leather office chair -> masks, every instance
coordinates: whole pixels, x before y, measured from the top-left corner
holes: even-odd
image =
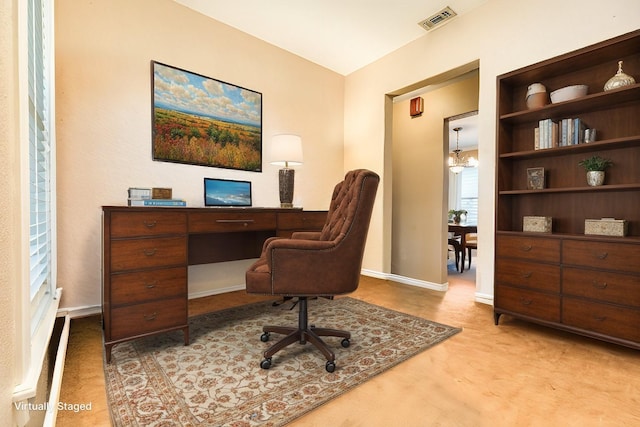
[[[261,363],[262,369],[270,369],[272,362],[272,355],[296,341],[304,345],[308,340],[323,353],[327,361],[325,367],[328,372],[335,371],[335,354],[320,337],[325,336],[341,337],[342,347],[350,346],[350,332],[309,326],[307,310],[308,298],[333,296],[352,292],[358,287],[365,244],[379,179],[378,175],[373,172],[361,169],[348,172],[343,181],[335,186],[326,221],[321,232],[296,232],[290,238],[270,238],[265,242],[261,257],[246,271],[246,289],[248,293],[263,294],[286,297],[298,297],[299,319],[297,327],[265,326],[261,338],[263,342],[268,341],[272,332],[287,335],[264,352],[264,359]]]

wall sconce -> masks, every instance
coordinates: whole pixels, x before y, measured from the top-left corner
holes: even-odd
[[[271,143],[271,164],[275,165],[284,166],[279,172],[279,186],[280,206],[284,208],[289,208],[293,207],[294,180],[295,172],[289,167],[302,165],[303,160],[301,140],[301,136],[290,134],[280,134],[273,136]]]

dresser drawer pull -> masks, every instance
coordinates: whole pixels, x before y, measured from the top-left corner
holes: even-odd
[[[596,257],[599,259],[603,260],[607,258],[608,254],[607,252],[604,252],[600,254],[596,254]]]
[[[158,249],[155,248],[151,249],[144,249],[143,252],[146,256],[152,256],[156,254],[157,250]]]
[[[527,245],[525,246],[521,246],[521,249],[523,252],[527,252],[531,251],[533,247],[531,245]]]
[[[526,279],[532,278],[531,277],[533,273],[531,272],[524,272],[523,274],[522,272],[522,277]]]
[[[155,312],[150,315],[145,315],[143,316],[146,321],[152,321],[156,319],[157,317],[157,312]]]
[[[157,285],[157,281],[156,281],[149,283],[145,283],[145,287],[148,289],[152,289],[156,287]]]
[[[598,289],[606,289],[608,285],[607,284],[606,282],[598,283],[597,281],[593,280],[592,283],[593,287],[594,287]]]
[[[521,298],[520,300],[522,304],[527,306],[531,305],[533,301],[531,299]]]
[[[156,226],[157,222],[158,221],[150,221],[144,220],[143,223],[147,228],[154,228]]]

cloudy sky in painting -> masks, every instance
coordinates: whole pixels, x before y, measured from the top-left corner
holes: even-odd
[[[261,126],[261,94],[245,89],[195,74],[163,65],[158,63],[154,63],[154,106],[176,110],[229,121],[257,126]]]

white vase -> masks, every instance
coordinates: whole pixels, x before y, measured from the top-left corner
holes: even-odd
[[[587,174],[587,182],[589,186],[598,186],[602,185],[604,181],[605,173],[604,171],[588,171]]]

